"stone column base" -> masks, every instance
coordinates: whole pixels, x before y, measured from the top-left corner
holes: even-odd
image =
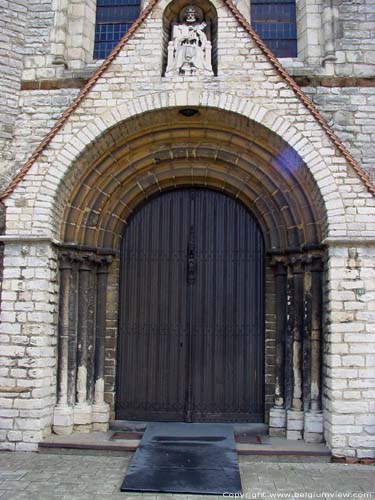
[[[319,443],[323,441],[323,413],[318,411],[310,411],[305,413],[304,420],[304,441],[312,443]]]
[[[109,426],[110,410],[109,405],[103,402],[98,404],[94,404],[92,407],[92,421],[93,431],[106,432]]]
[[[286,435],[287,439],[292,440],[299,440],[303,438],[304,418],[304,412],[296,410],[287,410],[287,430]]]
[[[74,408],[74,430],[81,432],[90,432],[92,429],[92,405],[85,403],[77,403]]]
[[[73,431],[73,427],[74,423],[73,418],[73,408],[68,406],[57,406],[54,408],[53,421],[53,425],[52,429],[55,434],[62,435],[70,435]]]
[[[270,408],[269,419],[269,435],[276,437],[286,437],[286,413],[285,409],[277,407]]]

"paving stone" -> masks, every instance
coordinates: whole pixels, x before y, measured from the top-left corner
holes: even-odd
[[[0,473],[7,478],[0,483],[0,500],[181,500],[207,500],[224,499],[220,496],[181,495],[150,493],[121,493],[120,488],[129,460],[116,457],[90,457],[75,455],[43,455],[15,452],[17,453],[0,453]],[[266,462],[242,463],[240,458],[240,466],[244,498],[257,498],[266,499],[275,498],[275,493],[290,499],[301,499],[303,493],[306,498],[323,498],[326,492],[326,498],[332,500],[332,495],[345,494],[352,498],[366,492],[371,494],[368,498],[375,498],[375,467],[368,465],[320,464],[312,463],[272,463]],[[16,476],[17,480],[9,479]]]

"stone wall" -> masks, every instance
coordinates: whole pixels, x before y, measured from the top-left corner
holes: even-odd
[[[17,167],[13,162],[13,156],[11,147],[16,119],[19,112],[18,101],[23,66],[25,30],[28,10],[28,0],[1,0],[0,5],[0,66],[1,70],[0,85],[0,189],[6,186],[14,175]]]
[[[74,89],[50,93],[54,101],[50,110],[43,108],[50,97],[36,91],[26,90],[26,101],[18,101],[18,94],[14,91],[20,84],[20,71],[24,82],[38,82],[89,77],[98,65],[92,59],[95,13],[94,1],[69,0],[37,0],[12,2],[12,8],[3,0],[7,37],[0,41],[5,55],[14,52],[6,64],[12,75],[11,80],[3,79],[0,84],[9,86],[1,94],[7,96],[6,112],[0,113],[3,120],[3,161],[1,167],[4,177],[0,187],[4,187],[14,175],[22,162],[47,132],[49,128],[66,107],[69,96],[74,97],[79,89]],[[318,75],[346,77],[375,77],[374,45],[373,38],[375,7],[373,0],[355,1],[350,0],[325,2],[313,0],[297,0],[299,44],[299,60],[281,60],[297,75]],[[372,88],[327,88],[317,85],[304,88],[360,163],[374,176],[372,165],[374,161],[373,135]],[[249,18],[250,6],[248,1],[238,3],[242,11]],[[37,113],[43,114],[46,126],[40,126]],[[14,77],[18,82],[14,88]],[[8,26],[15,26],[10,32]]]
[[[303,87],[304,92],[310,97],[345,145],[361,165],[369,174],[373,181],[375,180],[375,87],[328,87],[318,86],[316,87]]]
[[[217,78],[161,78],[161,17],[165,1],[159,5],[78,107],[13,194],[7,201],[7,232],[5,243],[2,324],[0,328],[2,405],[1,418],[3,449],[35,449],[37,443],[50,428],[55,397],[57,313],[56,257],[50,239],[61,235],[62,215],[71,192],[79,182],[82,165],[78,161],[85,150],[90,150],[93,159],[98,159],[97,142],[109,128],[131,117],[164,107],[193,106],[231,111],[246,116],[250,123],[257,123],[283,138],[301,157],[312,174],[324,200],[328,220],[329,252],[326,301],[325,410],[325,430],[328,443],[336,454],[369,456],[373,454],[375,430],[372,419],[374,408],[373,380],[374,286],[374,222],[375,200],[346,160],[338,152],[326,134],[225,6],[216,0],[220,23],[218,40],[219,74]],[[370,169],[374,151],[367,146],[373,139],[372,122],[368,112],[372,104],[372,89],[332,89],[308,87],[308,92],[357,156]],[[55,122],[79,90],[29,90],[22,91],[15,133],[14,151],[17,156],[12,168],[16,169]],[[67,77],[63,64],[54,69],[48,34],[52,27],[51,4],[39,1],[29,2],[32,13],[29,20],[26,49],[29,54],[24,80]],[[111,305],[107,327],[106,392],[113,397],[114,381],[116,316]],[[346,1],[341,4],[355,16],[374,6],[369,0],[365,4]],[[113,277],[109,287],[109,297],[117,303],[117,282]],[[350,35],[348,21],[342,28],[348,40]],[[42,31],[33,33],[34,22]],[[343,238],[341,248],[335,239]],[[350,63],[351,72],[358,67]],[[272,314],[267,320],[273,322]]]
[[[16,119],[13,143],[13,161],[14,168],[18,169],[27,159],[40,142],[48,133],[74,98],[78,93],[79,89],[59,89],[55,90],[25,90],[21,91],[19,99],[19,112]]]
[[[41,440],[51,424],[51,411],[55,403],[56,394],[54,376],[56,361],[55,353],[56,339],[53,326],[56,321],[57,308],[56,257],[51,245],[39,241],[35,244],[8,243],[5,247],[4,264],[4,276],[2,288],[2,321],[0,327],[1,348],[0,353],[0,426],[2,430],[1,449],[25,451],[35,450],[36,444]]]
[[[324,373],[325,397],[325,432],[327,441],[331,444],[334,455],[340,455],[375,458],[375,330],[374,324],[375,314],[375,248],[355,246],[348,248],[337,246],[330,248],[327,265],[330,306],[329,311],[330,320],[326,327]]]
[[[335,11],[334,25],[335,55],[337,59],[335,66],[335,73],[339,76],[375,76],[375,40],[374,36],[375,8],[375,4],[374,0],[333,0],[333,4]]]

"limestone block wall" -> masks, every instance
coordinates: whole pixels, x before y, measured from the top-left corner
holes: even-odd
[[[298,58],[303,63],[308,74],[310,69],[310,73],[332,75],[343,77],[353,76],[362,77],[373,77],[375,73],[374,38],[374,24],[375,6],[373,0],[296,0],[297,14]]]
[[[370,76],[375,76],[375,48],[374,31],[375,5],[373,0],[358,1],[348,0],[333,0],[333,6],[335,10],[334,23],[335,53],[337,60],[335,66],[335,73],[340,76],[348,76],[355,75],[359,77]]]
[[[31,0],[29,4],[28,23],[25,29],[25,50],[23,80],[50,79],[62,76],[65,69],[69,70],[82,69],[87,64],[93,63],[94,32],[95,26],[96,4],[95,0],[84,1],[80,0]]]
[[[310,97],[342,141],[360,164],[369,174],[373,181],[375,178],[375,87],[338,87],[318,86],[316,87],[303,87],[304,92]]]
[[[7,36],[0,43],[0,48],[8,59],[6,64],[12,69],[12,83],[17,72],[22,72],[22,82],[42,82],[46,80],[63,80],[91,75],[97,65],[92,59],[95,17],[95,1],[71,0],[18,0],[10,4],[7,0],[3,0]],[[373,38],[375,8],[373,0],[354,2],[350,0],[324,2],[320,0],[297,0],[299,60],[295,62],[298,74],[349,77],[375,77],[374,45]],[[319,110],[323,112],[339,135],[355,156],[373,176],[373,137],[372,88],[359,89],[355,87],[327,89],[322,87],[304,88],[313,98]],[[3,122],[2,163],[0,167],[4,178],[0,187],[4,187],[14,175],[22,161],[47,132],[48,127],[40,127],[34,114],[39,106],[49,127],[58,114],[57,107],[63,112],[67,105],[63,100],[58,104],[52,104],[51,110],[44,109],[44,102],[38,103],[37,96],[42,100],[42,95],[35,93],[35,105],[25,104],[15,91],[20,84],[19,77],[17,86],[7,84],[8,79],[2,79],[0,85],[8,85],[8,90],[2,89],[2,96],[7,95],[6,112],[0,113]],[[244,15],[250,12],[250,5],[248,1],[238,3]],[[65,98],[71,91],[73,97],[79,89],[66,90]],[[345,116],[339,113],[333,118],[332,114],[343,109]],[[29,103],[31,90],[26,90]],[[330,60],[323,64],[326,57]],[[333,105],[341,109],[332,109]],[[366,112],[370,116],[361,116]],[[4,120],[11,120],[7,125]]]
[[[330,248],[327,262],[329,295],[329,321],[326,326],[324,366],[325,414],[325,435],[332,448],[334,454],[340,455],[375,458],[375,323],[375,246],[355,246],[348,248],[338,245]]]
[[[296,0],[296,6],[297,38],[298,60],[307,66],[312,66],[319,67],[325,54],[325,38],[322,27],[323,17],[323,6],[321,1],[301,0]],[[328,34],[331,35],[332,26],[329,26]]]
[[[49,77],[53,77],[55,72],[52,68],[46,71],[47,66],[51,66],[51,54],[50,33],[53,26],[55,14],[53,8],[53,4],[52,0],[28,0],[29,8],[27,25],[25,31],[25,43],[24,70],[23,79]]]
[[[54,251],[49,242],[29,242],[23,244],[16,242],[8,242],[5,248],[2,299],[2,321],[0,327],[1,348],[0,353],[0,429],[0,449],[27,451],[36,449],[36,444],[43,438],[44,432],[51,425],[51,412],[55,402],[55,390],[56,340],[55,329],[57,306],[56,260]]]
[[[28,5],[28,0],[2,0],[0,3],[0,67],[1,74],[0,81],[0,185],[8,184],[15,173],[16,168],[13,162],[13,156],[11,147],[16,119],[19,111],[18,104],[18,99],[21,82],[21,78],[23,66],[24,42],[25,29],[27,17]]]
[[[373,395],[355,384],[368,383],[373,377],[373,360],[370,353],[354,351],[373,339],[369,337],[375,322],[369,301],[362,307],[363,298],[374,297],[373,255],[375,200],[314,119],[224,5],[215,2],[219,16],[218,50],[220,63],[218,77],[203,79],[192,77],[167,79],[161,78],[161,15],[163,4],[150,16],[107,71],[102,76],[54,139],[22,183],[7,201],[7,236],[5,240],[5,266],[1,333],[2,373],[0,382],[6,389],[3,394],[6,403],[1,418],[3,449],[35,449],[44,432],[49,432],[54,402],[57,323],[56,310],[57,294],[55,253],[49,239],[60,235],[60,224],[64,206],[64,194],[70,181],[68,173],[85,148],[90,148],[95,158],[95,142],[109,127],[132,116],[164,107],[187,106],[206,106],[239,113],[279,134],[304,160],[313,174],[324,200],[329,218],[329,236],[343,238],[342,249],[333,240],[329,250],[327,291],[325,305],[327,313],[325,371],[325,412],[327,441],[335,452],[342,454],[372,453],[375,428],[371,423],[374,401]],[[74,92],[26,91],[22,111],[25,121],[20,122],[17,143],[27,142],[30,135],[22,132],[24,128],[34,132],[32,143],[46,132],[44,119],[50,119],[53,96],[71,98]],[[354,419],[353,427],[344,429],[332,418],[350,414]],[[334,345],[349,351],[340,354],[340,366],[334,364],[339,361],[330,350]],[[37,116],[39,104],[45,108],[47,117]],[[108,370],[116,362],[107,358]],[[32,150],[29,143],[20,155]],[[354,319],[345,319],[348,311]],[[67,102],[55,108],[67,107]],[[48,124],[56,120],[57,112]],[[356,254],[350,249],[357,246]],[[363,437],[367,437],[367,449]],[[367,237],[368,247],[363,244]],[[117,284],[111,283],[112,291]]]
[[[13,136],[13,140],[12,151],[13,151],[12,172],[16,171],[27,159],[43,138],[51,129],[55,123],[78,93],[79,89],[57,89],[55,90],[24,90],[20,92],[18,104],[19,106],[19,112],[16,118]],[[3,182],[0,188],[5,188],[7,183]]]

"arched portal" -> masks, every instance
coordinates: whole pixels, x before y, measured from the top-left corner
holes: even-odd
[[[241,421],[264,422],[264,347],[264,247],[262,234],[255,219],[243,205],[222,193],[206,189],[189,188],[165,192],[150,201],[132,217],[125,231],[121,255],[121,297],[117,380],[116,419],[170,421]]]
[[[60,228],[61,247],[60,266],[61,273],[58,398],[54,430],[59,431],[59,422],[69,420],[70,426],[89,425],[101,430],[116,413],[116,402],[122,404],[130,394],[130,387],[115,386],[122,367],[118,365],[119,299],[121,264],[121,242],[145,203],[181,189],[196,189],[219,193],[236,205],[240,202],[252,215],[262,234],[264,245],[264,349],[260,361],[264,367],[262,379],[257,386],[260,396],[255,399],[258,410],[241,417],[241,410],[233,412],[238,418],[270,421],[271,432],[296,438],[321,439],[321,294],[324,248],[321,243],[327,229],[325,206],[315,180],[306,164],[287,142],[264,126],[238,114],[218,109],[198,107],[194,109],[168,108],[135,116],[110,128],[85,149],[66,175],[56,200],[56,212],[64,210]],[[162,226],[162,218],[155,215],[159,222],[152,224],[152,230]],[[144,378],[147,365],[139,376]],[[186,397],[181,404],[186,409]],[[146,236],[149,246],[152,238]]]

